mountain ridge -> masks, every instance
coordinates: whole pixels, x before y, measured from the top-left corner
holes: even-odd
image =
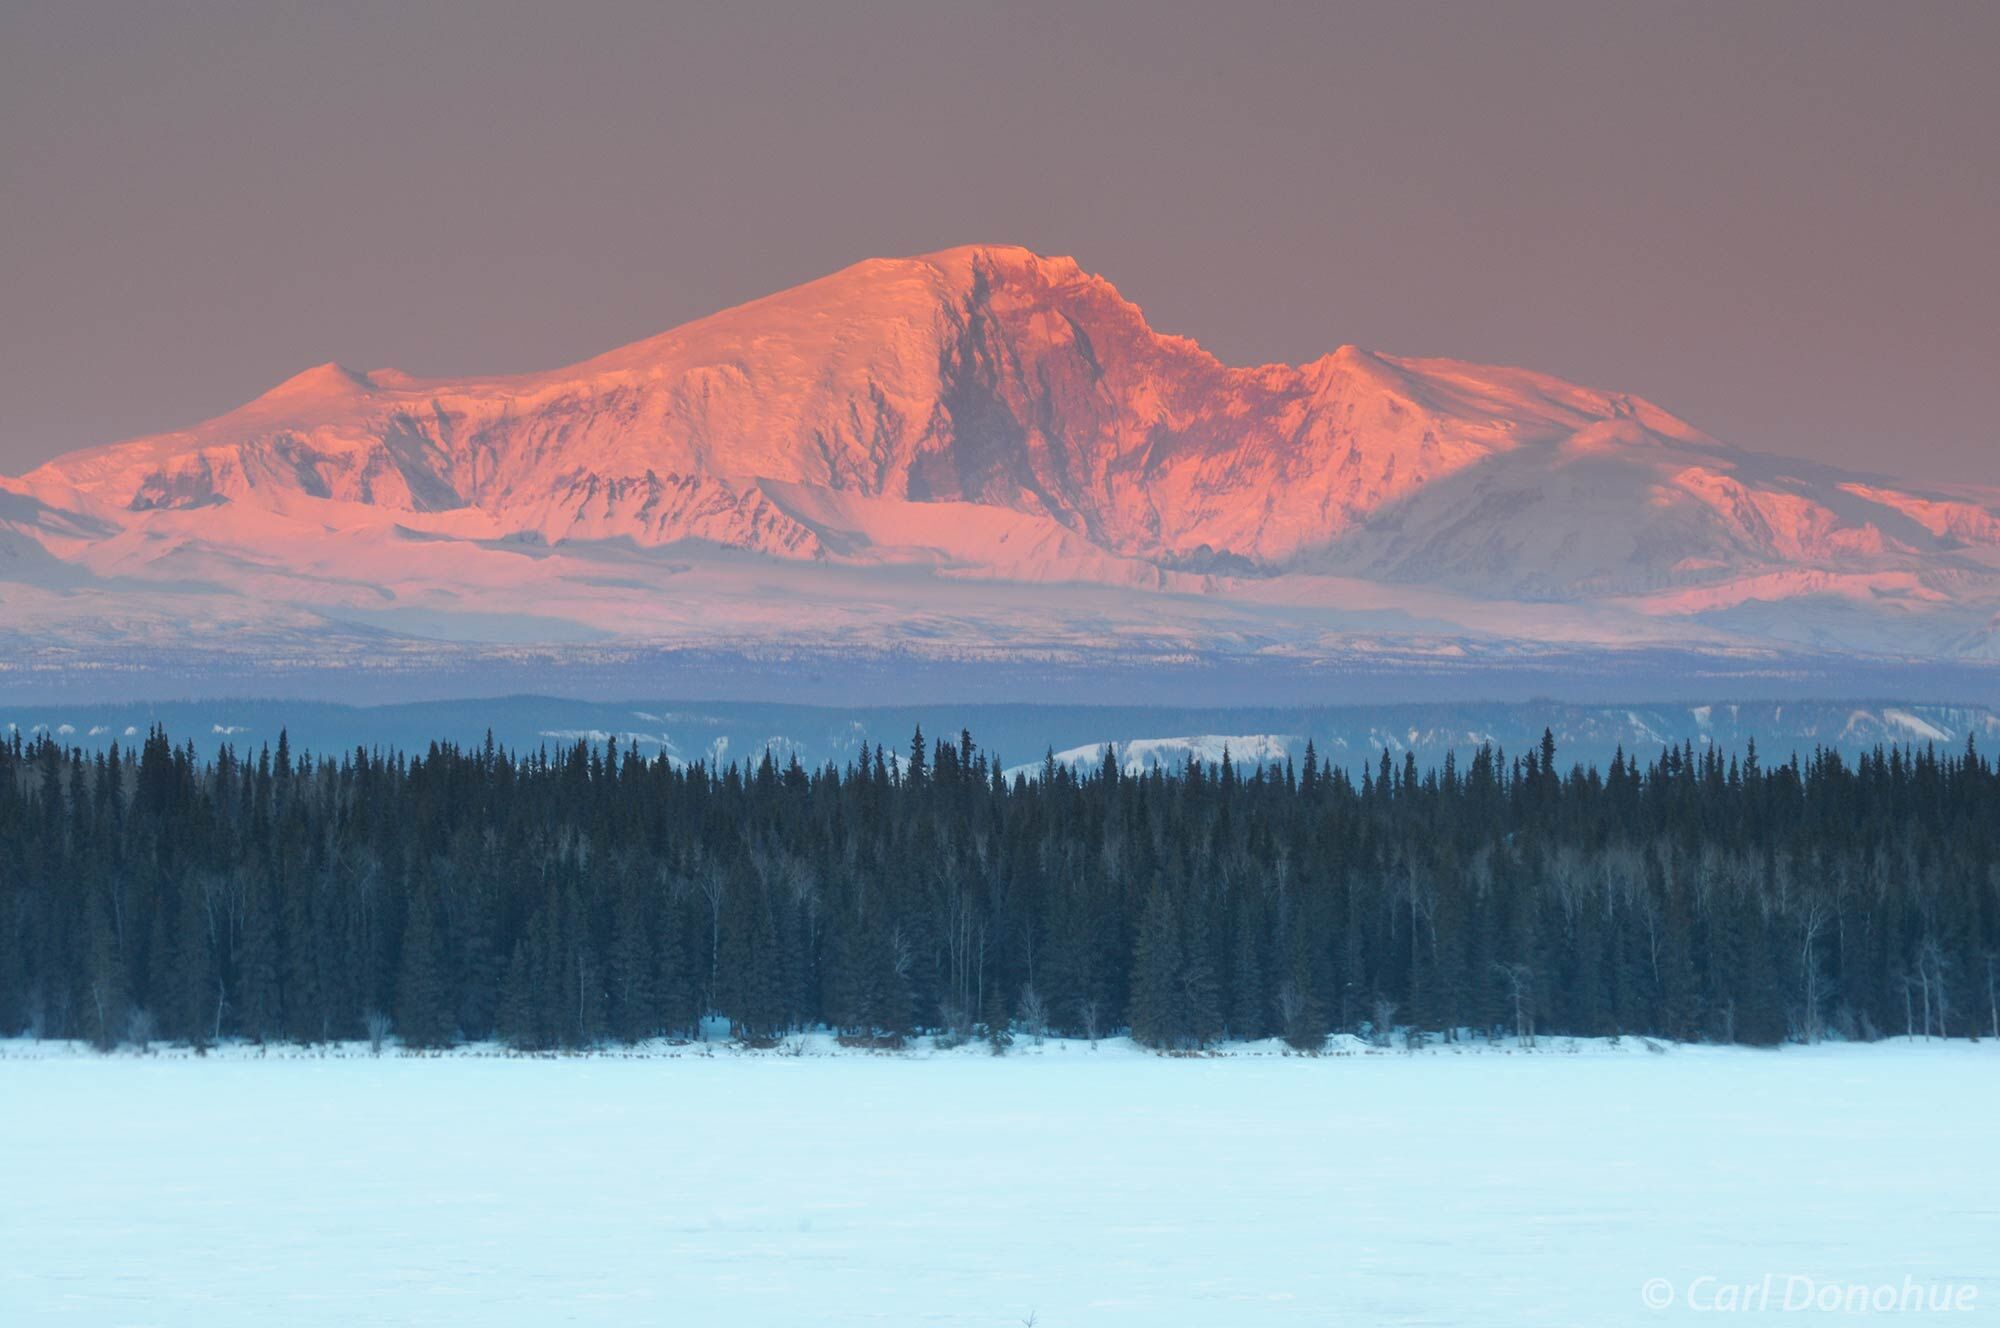
[[[1191,339],[1155,332],[1137,305],[1076,262],[1009,246],[963,246],[907,259],[874,259],[552,371],[450,379],[321,363],[204,424],[61,456],[0,487],[0,537],[38,556],[0,560],[0,611],[12,617],[36,590],[47,559],[95,581],[61,594],[122,594],[151,581],[311,613],[392,605],[435,612],[562,618],[621,635],[671,639],[700,607],[758,637],[810,639],[827,628],[899,631],[898,602],[939,602],[939,583],[1105,587],[1146,596],[1111,611],[1071,593],[1034,628],[1061,636],[1164,628],[1199,644],[1220,621],[1303,645],[1351,634],[1361,614],[1402,612],[1420,632],[1548,639],[1559,609],[1611,643],[1645,637],[1975,658],[2000,651],[2000,494],[1907,485],[1732,448],[1641,397],[1577,386],[1531,370],[1386,355],[1347,345],[1300,365],[1227,366]],[[822,620],[777,621],[729,578],[784,578],[791,563],[851,567]],[[1004,647],[1012,630],[997,607],[924,628]],[[766,571],[716,570],[706,549],[744,551],[770,561]]]

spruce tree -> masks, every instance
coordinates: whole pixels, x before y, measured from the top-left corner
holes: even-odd
[[[1223,1015],[1215,964],[1211,956],[1211,934],[1208,928],[1206,911],[1197,903],[1182,911],[1183,933],[1176,1014],[1181,1045],[1188,1048],[1202,1048],[1217,1039],[1223,1031]]]
[[[547,1045],[538,1015],[537,982],[527,943],[524,939],[515,944],[501,988],[496,1030],[504,1043],[517,1050],[537,1050]]]
[[[614,1038],[629,1043],[653,1036],[660,1028],[655,956],[656,948],[647,926],[642,896],[636,883],[628,880],[620,892],[608,965],[610,997],[609,1031]]]
[[[88,969],[86,979],[86,1024],[91,1042],[99,1049],[108,1051],[117,1045],[125,1034],[128,994],[125,964],[120,956],[108,909],[99,895],[92,891],[89,919]]]
[[[1171,897],[1157,886],[1148,898],[1139,927],[1132,969],[1128,1018],[1134,1040],[1159,1050],[1180,1047],[1187,1033],[1182,1015],[1181,979],[1183,966],[1179,921]]]
[[[213,1042],[214,1029],[219,1020],[222,996],[216,977],[216,966],[204,902],[196,890],[185,891],[178,910],[178,933],[170,958],[172,969],[164,985],[171,1024],[162,1030],[199,1051],[207,1049]]]
[[[1266,1012],[1269,1007],[1264,988],[1263,968],[1259,952],[1259,938],[1247,904],[1239,913],[1232,971],[1232,1001],[1228,1032],[1240,1040],[1256,1040],[1266,1035],[1268,1019]]]
[[[233,995],[230,1000],[239,1032],[259,1044],[282,1035],[283,1029],[279,999],[277,937],[273,912],[261,882],[251,880],[244,888],[242,943]]]
[[[998,985],[994,984],[988,988],[983,1019],[988,1046],[994,1055],[1004,1055],[1013,1043],[1013,1032],[1007,1002]]]
[[[441,979],[438,947],[428,889],[418,888],[412,898],[402,940],[400,974],[397,986],[396,1029],[404,1045],[418,1048],[433,1048],[445,1045],[450,1038],[449,1007]]]
[[[1278,1000],[1284,1040],[1294,1049],[1316,1053],[1324,1049],[1331,1031],[1323,1004],[1318,996],[1312,957],[1302,938],[1295,938]]]

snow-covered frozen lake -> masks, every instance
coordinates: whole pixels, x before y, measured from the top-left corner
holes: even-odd
[[[1898,1321],[1978,1321],[2000,1313],[2000,1048],[1991,1043],[1812,1048],[1559,1051],[1174,1059],[1057,1043],[997,1060],[971,1051],[920,1058],[741,1055],[581,1059],[185,1056],[106,1057],[0,1042],[0,1324],[327,1325],[388,1324],[977,1325],[1587,1324],[1844,1318],[1782,1309],[1787,1287],[1972,1287],[1971,1314],[1895,1314]],[[1763,1315],[1721,1313],[1741,1286],[1769,1276]]]

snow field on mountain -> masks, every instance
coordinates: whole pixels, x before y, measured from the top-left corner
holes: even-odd
[[[1799,1323],[1833,1316],[1781,1309],[1788,1277],[1841,1286],[1972,1286],[1973,1314],[1900,1317],[1974,1321],[2000,1306],[2000,1154],[1991,1136],[2000,1054],[1993,1042],[1741,1050],[1546,1041],[1539,1048],[1289,1057],[1266,1045],[1223,1057],[1167,1060],[1115,1042],[888,1056],[842,1053],[816,1038],[773,1054],[687,1047],[672,1055],[534,1059],[468,1052],[440,1058],[254,1052],[110,1056],[0,1042],[0,1323],[73,1325],[870,1324],[1204,1325],[1327,1324],[1601,1325],[1705,1321],[1725,1287],[1777,1277],[1760,1317]]]

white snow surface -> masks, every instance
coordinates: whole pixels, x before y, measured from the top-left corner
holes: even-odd
[[[1188,1325],[1330,1324],[1601,1325],[1711,1320],[1685,1303],[1691,1289],[1779,1278],[1764,1312],[1721,1316],[1799,1322],[1842,1316],[1780,1308],[1787,1277],[1848,1286],[1971,1286],[1972,1313],[1893,1317],[1976,1321],[2000,1304],[2000,1153],[1991,1140],[2000,1046],[1920,1042],[1766,1051],[1544,1041],[1540,1047],[1290,1056],[1266,1043],[1214,1058],[1155,1058],[1119,1041],[889,1056],[842,1052],[816,1037],[774,1054],[697,1047],[630,1057],[522,1058],[476,1049],[443,1057],[256,1051],[101,1056],[38,1044],[0,1042],[0,1323],[205,1325],[775,1324]],[[1664,1312],[1641,1301],[1656,1277],[1676,1293]]]

